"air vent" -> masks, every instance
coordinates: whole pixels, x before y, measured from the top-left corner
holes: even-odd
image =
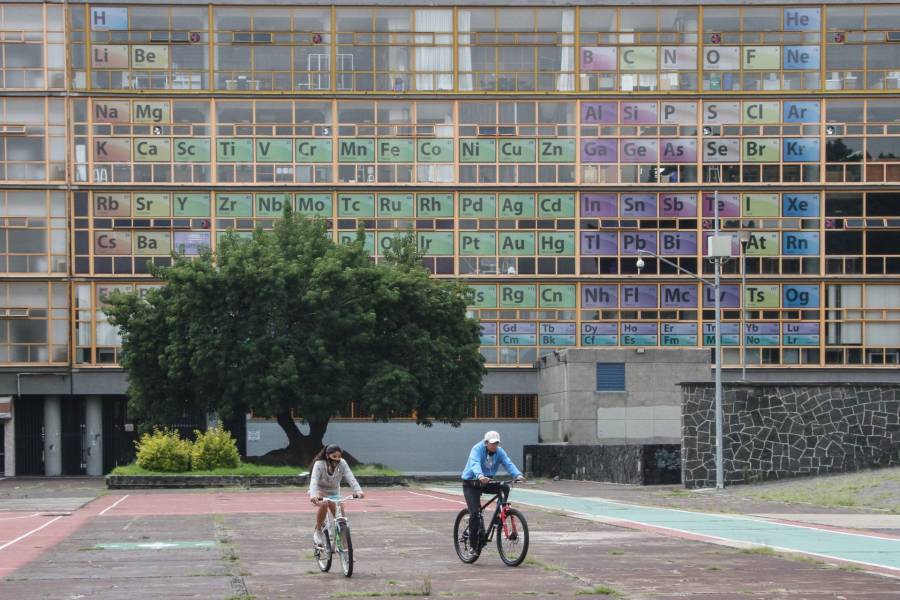
[[[26,129],[24,125],[16,124],[0,124],[0,135],[26,135]]]
[[[188,32],[180,31],[152,31],[150,34],[150,43],[187,43],[190,41]]]
[[[272,44],[273,34],[270,32],[233,32],[233,37],[232,39],[233,43]]]

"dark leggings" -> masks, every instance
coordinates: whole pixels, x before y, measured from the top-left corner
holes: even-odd
[[[478,547],[479,525],[479,517],[481,506],[481,497],[483,493],[490,494],[494,494],[503,493],[506,497],[509,492],[509,486],[496,483],[487,484],[483,486],[476,481],[463,481],[463,491],[470,517],[469,522],[469,545],[472,550],[476,551],[480,548]]]

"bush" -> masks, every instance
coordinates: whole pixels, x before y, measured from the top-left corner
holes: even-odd
[[[237,468],[240,463],[240,456],[235,441],[229,432],[219,425],[203,433],[195,430],[196,438],[191,453],[191,457],[193,470],[210,470],[218,468]]]
[[[182,472],[190,470],[191,454],[191,441],[181,439],[177,430],[154,429],[152,434],[146,433],[135,443],[137,450],[137,464],[147,470],[166,472]]]

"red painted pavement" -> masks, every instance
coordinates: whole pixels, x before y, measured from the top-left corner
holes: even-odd
[[[95,517],[119,500],[123,496],[107,496],[96,500],[84,507],[72,513],[60,512],[33,513],[23,512],[12,512],[0,513],[0,577],[6,576],[11,572],[34,559],[76,531],[91,519]]]
[[[305,491],[275,491],[267,492],[181,493],[150,493],[132,494],[107,512],[103,516],[139,516],[259,513],[311,513],[317,509],[310,504]],[[345,505],[348,512],[457,512],[463,503],[449,496],[431,493],[422,493],[405,490],[368,490],[364,499],[348,501]]]
[[[247,513],[310,513],[315,510],[304,491],[274,491],[269,492],[189,493],[134,493],[105,496],[72,513],[60,512],[0,512],[0,578],[5,577],[72,534],[93,518],[133,516],[164,516]],[[457,512],[464,503],[452,497],[437,493],[414,492],[407,490],[367,490],[365,499],[348,502],[347,512]]]

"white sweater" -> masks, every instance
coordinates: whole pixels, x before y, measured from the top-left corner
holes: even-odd
[[[336,468],[330,474],[326,460],[320,460],[315,462],[310,478],[309,493],[309,497],[326,497],[339,495],[339,490],[340,484],[343,478],[352,488],[354,493],[362,492],[362,489],[352,473],[348,464],[345,459],[341,459]]]

